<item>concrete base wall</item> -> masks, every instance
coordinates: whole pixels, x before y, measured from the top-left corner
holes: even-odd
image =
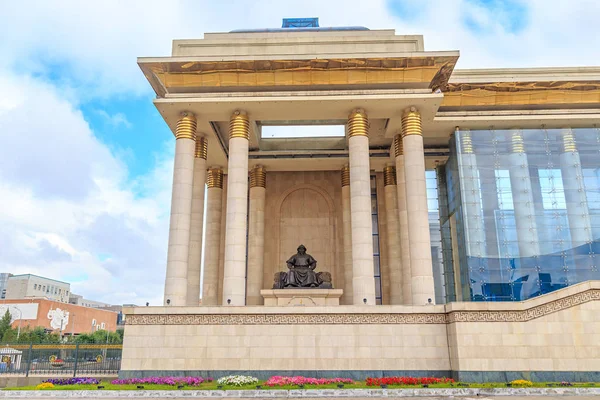
[[[521,378],[540,380],[568,380],[575,381],[600,380],[600,281],[579,284],[526,302],[514,303],[453,303],[448,305],[418,306],[256,307],[139,307],[127,310],[122,368],[120,376],[185,375],[220,376],[231,373],[241,373],[264,377],[280,374],[292,374],[316,376],[348,376],[359,380],[369,376],[408,375],[449,376],[466,381],[500,381]]]

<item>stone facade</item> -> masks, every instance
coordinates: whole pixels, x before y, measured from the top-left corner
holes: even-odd
[[[391,373],[397,374],[451,376],[462,380],[501,381],[509,378],[526,377],[548,380],[598,380],[600,367],[600,282],[587,282],[521,303],[458,303],[422,307],[401,306],[277,307],[133,308],[128,311],[122,368],[122,376],[137,376],[157,374],[187,374],[198,370],[215,377],[232,371],[249,371],[253,374],[265,375],[285,371],[314,376],[327,373],[361,378]]]
[[[501,380],[517,377],[535,377],[550,380],[598,380],[600,314],[598,269],[593,259],[593,226],[590,214],[600,210],[600,201],[585,203],[585,185],[594,183],[589,167],[597,168],[597,153],[579,152],[574,139],[584,139],[583,150],[599,140],[589,127],[600,124],[600,114],[592,107],[600,102],[600,68],[454,71],[458,51],[424,51],[422,36],[400,36],[389,30],[352,29],[293,29],[206,34],[203,40],[175,40],[171,57],[137,59],[157,97],[153,102],[177,138],[164,306],[128,309],[122,375],[185,374],[220,375],[243,370],[262,377],[276,373],[351,376],[402,374],[449,376],[467,380]],[[557,259],[550,273],[537,264],[541,248],[537,220],[533,192],[544,190],[530,167],[562,169],[569,202],[567,216],[572,240],[587,257]],[[318,262],[317,270],[331,273],[335,297],[277,295],[271,290],[274,273],[287,270],[285,262],[301,243]],[[518,244],[491,268],[481,248],[498,244],[481,231],[487,220],[464,224],[461,212],[476,213],[489,198],[509,196],[514,205],[515,227]],[[444,202],[437,196],[447,222],[436,249],[442,248],[444,265],[433,270],[430,222],[437,220],[429,208],[427,169],[438,168],[438,174],[461,152],[467,153],[463,183],[449,174]],[[523,130],[542,125],[544,130],[562,129],[562,157],[556,168],[526,154]],[[264,127],[338,126],[344,129],[343,137],[272,138],[265,134]],[[200,203],[206,203],[207,224],[202,307],[195,307],[198,294]],[[498,151],[497,135],[481,145],[480,159],[473,144],[486,137],[491,121],[498,132],[512,132],[511,151]],[[436,300],[521,300],[515,294],[525,281],[532,299],[522,303],[453,303],[435,306]],[[193,196],[192,182],[202,182],[204,167],[210,166],[206,200]],[[194,168],[194,146],[205,139],[202,167]],[[495,185],[481,186],[477,181],[486,174]],[[497,162],[479,174],[477,168],[495,158]],[[466,247],[469,257],[480,254],[481,261],[462,257]],[[491,207],[494,217],[508,210]],[[501,157],[510,164],[500,172]],[[570,132],[566,126],[581,127],[581,132]],[[481,279],[469,279],[469,273],[480,274]],[[506,273],[510,266],[523,274]],[[394,165],[397,181],[389,179]],[[507,179],[497,188],[495,179]]]

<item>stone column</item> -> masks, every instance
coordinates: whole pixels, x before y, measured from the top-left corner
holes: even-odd
[[[560,156],[561,172],[563,185],[572,244],[574,248],[592,242],[592,236],[591,224],[588,205],[580,156],[577,149],[573,131],[569,128],[562,131],[563,145],[563,152]]]
[[[428,213],[425,173],[424,151],[421,122],[421,116],[415,107],[405,110],[402,120],[402,129],[404,153],[405,175],[410,253],[412,305],[424,305],[430,303],[435,303],[435,294],[432,265],[430,235]]]
[[[466,241],[467,246],[466,251],[468,257],[475,257],[482,261],[487,257],[486,248],[485,230],[483,216],[482,201],[479,176],[476,158],[473,147],[470,131],[460,131],[460,155],[458,159],[461,180],[464,211],[465,216],[464,220]]]
[[[246,273],[246,234],[248,191],[248,152],[249,124],[248,115],[239,111],[235,111],[230,120],[229,158],[228,169],[226,215],[225,250],[224,266],[223,295],[222,305],[241,306],[245,305]]]
[[[223,201],[223,170],[219,167],[210,167],[207,173],[207,200],[206,229],[203,282],[202,306],[214,306],[218,305],[218,291],[219,261],[221,237],[221,225]]]
[[[407,210],[404,159],[403,142],[401,135],[394,136],[394,149],[396,168],[397,190],[400,237],[401,259],[402,291],[402,304],[412,304],[412,294],[410,256],[410,249],[408,229],[408,215]]]
[[[533,197],[531,181],[527,156],[525,152],[524,144],[522,134],[520,130],[515,130],[512,134],[512,143],[511,154],[508,155],[509,165],[509,170],[515,217],[520,257],[530,257],[540,255],[539,241],[535,211],[535,205]]]
[[[187,277],[191,219],[195,145],[197,120],[192,113],[183,113],[177,123],[173,182],[170,223],[164,298],[164,304],[171,306],[185,306],[187,302]]]
[[[384,168],[384,183],[387,235],[387,248],[389,271],[389,276],[382,278],[389,280],[390,288],[390,298],[389,305],[403,304],[402,283],[401,247],[400,238],[400,227],[398,205],[398,194],[396,180],[396,170],[394,166],[389,165]]]
[[[367,116],[362,109],[352,111],[349,117],[348,122],[351,207],[353,282],[353,305],[376,305],[373,259],[373,246],[371,208],[371,197],[369,151],[369,144],[368,135],[369,125]]]
[[[248,263],[247,284],[246,305],[263,305],[263,300],[260,291],[263,287],[264,243],[265,221],[266,176],[266,172],[263,166],[257,165],[250,171],[249,210],[248,247]]]
[[[352,237],[351,214],[350,171],[349,165],[345,165],[341,171],[342,197],[342,211],[343,233],[343,242],[344,290],[342,298],[342,304],[348,305],[353,304],[352,275],[353,264],[352,257]]]
[[[199,306],[202,251],[202,242],[206,175],[207,141],[206,137],[197,137],[195,149],[193,185],[192,192],[192,199],[191,220],[187,279],[188,283],[187,290],[187,306]]]

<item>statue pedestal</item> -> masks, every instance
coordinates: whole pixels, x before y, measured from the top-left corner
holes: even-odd
[[[299,288],[297,289],[265,289],[260,292],[264,299],[264,306],[337,306],[343,293],[343,289],[305,289]]]

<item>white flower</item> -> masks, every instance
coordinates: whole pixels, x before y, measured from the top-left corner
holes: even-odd
[[[221,385],[229,385],[240,386],[258,383],[258,379],[254,377],[250,376],[236,375],[232,375],[224,377],[217,379],[217,383]]]

